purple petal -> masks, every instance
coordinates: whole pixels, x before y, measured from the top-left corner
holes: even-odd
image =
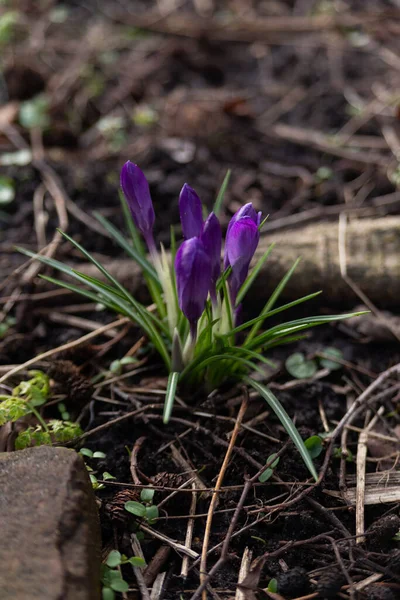
[[[259,240],[259,233],[257,225],[252,218],[246,216],[241,218],[233,224],[227,236],[225,248],[225,258],[227,265],[231,265],[232,271],[229,280],[229,284],[233,302],[235,301],[237,293],[247,277],[249,266],[257,247]]]
[[[179,199],[179,207],[181,223],[182,224],[183,236],[187,239],[200,236],[202,232],[203,228],[202,207],[200,199],[195,190],[185,183],[181,191]]]
[[[155,219],[155,215],[150,193],[148,182],[145,176],[139,167],[130,161],[127,161],[121,171],[121,175],[120,180],[122,189],[128,204],[134,223],[141,233],[146,237],[153,229]]]
[[[230,221],[228,226],[227,235],[230,229],[234,223],[243,217],[250,217],[257,225],[257,214],[251,202],[241,207],[233,216]]]
[[[199,238],[195,237],[183,242],[177,253],[175,261],[175,267],[179,305],[183,313],[192,324],[197,322],[204,310],[210,286],[211,278],[211,263],[203,244]]]
[[[205,249],[210,259],[211,265],[211,287],[210,291],[214,297],[215,286],[221,272],[221,257],[222,235],[221,227],[218,219],[214,213],[211,213],[205,222],[203,231],[201,238]]]
[[[230,221],[228,225],[226,236],[226,240],[228,240],[231,228],[238,221],[243,218],[249,218],[258,226],[260,225],[262,213],[260,212],[257,214],[251,202],[241,207],[233,216]],[[225,252],[224,263],[224,269],[226,269],[229,265],[227,254]]]

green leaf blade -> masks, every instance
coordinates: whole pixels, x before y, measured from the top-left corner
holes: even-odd
[[[258,382],[248,377],[244,377],[245,381],[255,389],[267,402],[274,412],[289,435],[299,452],[306,466],[316,481],[318,480],[318,476],[309,453],[303,441],[294,424],[285,410],[279,401],[269,389]]]
[[[175,399],[176,390],[178,383],[180,375],[178,372],[171,372],[169,375],[168,380],[165,400],[164,405],[163,420],[164,424],[168,424],[172,411]]]

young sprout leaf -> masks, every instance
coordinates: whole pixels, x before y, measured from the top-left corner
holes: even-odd
[[[109,587],[103,587],[102,592],[102,600],[115,600],[115,594],[113,590]]]
[[[91,458],[93,457],[93,451],[87,448],[81,448],[79,452],[82,455]]]
[[[311,378],[315,374],[317,370],[317,366],[315,361],[306,359],[306,357],[301,352],[297,352],[289,356],[285,363],[285,366],[290,375],[291,375],[297,379],[304,379]]]
[[[343,353],[337,348],[328,347],[323,349],[321,353],[323,356],[319,360],[321,367],[331,370],[337,370],[342,368],[342,365],[340,361],[343,361]],[[332,360],[329,358],[332,357]]]
[[[323,449],[322,445],[322,441],[320,437],[316,435],[312,436],[305,440],[304,444],[308,451],[312,459],[317,458],[321,453]]]
[[[277,579],[273,578],[269,581],[267,591],[276,594],[278,590],[278,583]]]
[[[129,587],[128,583],[121,578],[112,581],[110,586],[112,590],[113,590],[117,592],[127,592],[129,588]]]
[[[157,506],[153,505],[152,505],[145,508],[145,519],[150,523],[151,523],[159,517],[159,512]]]
[[[150,504],[153,500],[155,492],[155,490],[151,488],[146,488],[141,490],[140,499],[142,502]]]
[[[117,566],[121,564],[122,557],[121,556],[120,552],[116,550],[112,550],[108,555],[106,562],[106,565],[111,568],[115,568]]]
[[[96,459],[102,459],[106,458],[106,454],[105,453],[100,451],[97,451],[93,453],[93,458]]]
[[[270,464],[270,465],[259,477],[259,483],[263,483],[270,479],[273,474],[274,470],[278,464],[280,459],[279,457],[274,460],[276,453],[274,453],[267,458],[266,464]]]
[[[146,513],[146,507],[142,504],[136,501],[127,501],[124,506],[127,511],[132,514],[136,516],[141,518],[145,517]]]
[[[135,556],[136,557],[132,557],[127,561],[134,567],[142,568],[146,566],[146,562],[143,558]]]

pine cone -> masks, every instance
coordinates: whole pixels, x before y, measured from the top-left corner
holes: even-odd
[[[168,488],[165,490],[156,490],[157,498],[164,498],[173,493],[172,489],[177,489],[187,481],[189,477],[187,474],[178,474],[167,472],[160,472],[152,478],[154,485],[163,488]],[[188,511],[191,503],[191,494],[187,491],[182,491],[174,495],[165,505],[165,507],[169,514],[181,515]]]
[[[161,487],[178,489],[182,485],[188,480],[188,476],[186,475],[164,472],[158,473],[152,478],[154,486]],[[171,492],[171,490],[167,490],[165,491]]]
[[[108,501],[106,503],[104,508],[106,514],[110,519],[113,522],[117,524],[123,524],[127,521],[129,517],[129,513],[125,509],[125,503],[128,501],[140,501],[140,494],[136,489],[127,488],[119,491]]]
[[[81,374],[80,369],[72,362],[68,360],[57,360],[50,364],[47,370],[48,375],[63,387],[63,392],[69,396],[74,406],[80,406],[86,403],[91,397],[93,393],[93,386],[90,380]]]

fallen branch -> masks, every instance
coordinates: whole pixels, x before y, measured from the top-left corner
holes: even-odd
[[[353,306],[358,298],[341,276],[338,243],[339,230],[338,223],[325,221],[300,228],[294,228],[262,236],[255,258],[258,259],[272,242],[276,245],[254,284],[252,291],[252,298],[263,303],[298,257],[301,257],[301,262],[282,293],[282,300],[292,300],[315,290],[322,289],[326,300],[332,305]],[[380,307],[397,307],[400,294],[400,218],[396,216],[387,216],[383,218],[350,220],[347,226],[347,274],[362,290],[369,299]],[[141,273],[133,261],[128,259],[120,259],[103,263],[109,272],[131,291],[136,291],[143,283]],[[83,263],[72,265],[86,275],[99,277],[99,273],[92,264]]]

